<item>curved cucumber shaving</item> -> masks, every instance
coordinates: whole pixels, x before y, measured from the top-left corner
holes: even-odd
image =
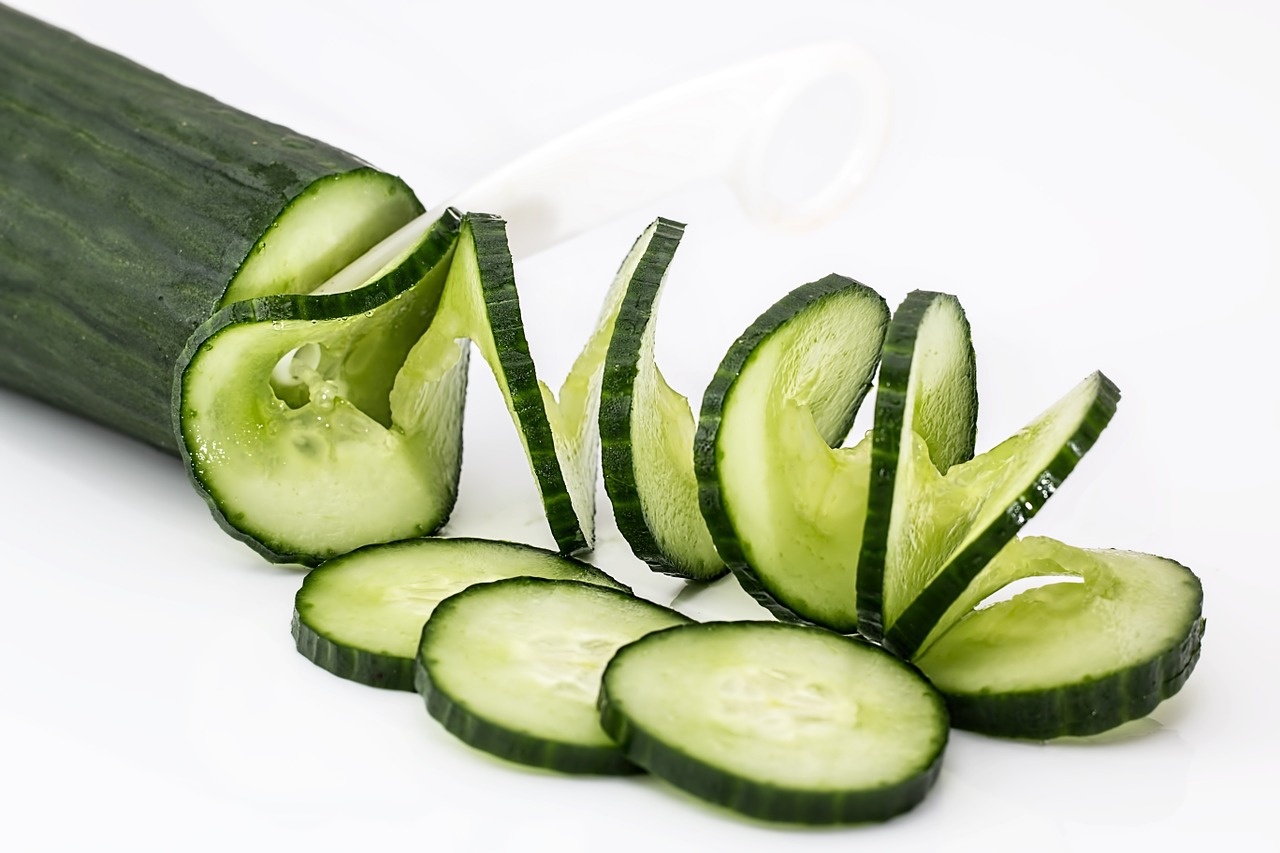
[[[621,774],[638,772],[601,728],[596,707],[602,670],[618,648],[654,631],[689,622],[676,612],[622,592],[575,581],[524,577],[473,586],[441,602],[424,626],[417,658],[416,683],[430,714],[459,739],[479,749],[511,761],[573,773]]]
[[[887,543],[884,573],[884,644],[903,657],[913,657],[967,586],[1053,494],[1085,454],[1114,415],[1120,391],[1101,372],[1089,376],[1032,423],[991,450],[940,474],[929,460],[926,447],[918,435],[912,434],[905,477],[901,466],[893,495],[893,512]]]
[[[654,633],[620,649],[604,672],[600,698],[601,723],[632,761],[692,795],[759,819],[810,824],[851,823],[886,819],[914,807],[925,796],[937,776],[948,737],[948,715],[940,697],[917,671],[876,647],[817,628],[766,622],[724,622],[678,627]]]
[[[876,642],[881,638],[885,560],[898,475],[910,484],[915,456],[901,451],[911,446],[913,433],[922,437],[930,464],[941,474],[972,457],[976,438],[977,406],[976,367],[969,325],[957,298],[944,294],[915,290],[897,309],[889,326],[882,355],[872,447],[872,476],[858,574],[857,603],[860,634]]]
[[[493,372],[518,431],[539,488],[550,528],[560,550],[570,553],[592,547],[594,528],[597,433],[595,426],[606,343],[611,330],[621,289],[612,288],[595,331],[564,382],[559,403],[547,386],[538,380],[524,333],[504,220],[481,214],[468,214],[435,321],[414,350],[442,376],[466,356],[468,339],[474,343]],[[431,395],[432,376],[422,393]]]
[[[413,691],[414,663],[423,626],[439,602],[473,584],[520,576],[570,579],[621,589],[626,588],[592,566],[535,547],[510,543],[469,539],[420,539],[363,548],[329,562],[309,573],[296,596],[292,630],[299,651],[311,661],[335,674],[367,685]]]
[[[747,591],[780,616],[801,618],[846,633],[857,628],[855,588],[869,477],[870,443],[867,439],[852,448],[839,448],[871,383],[889,317],[883,298],[853,280],[834,275],[798,288],[759,317],[728,351],[705,394],[694,447],[701,508],[717,549]]]
[[[278,295],[235,303],[216,314],[189,342],[177,388],[176,428],[194,481],[225,528],[272,560],[314,564],[361,546],[431,533],[446,520],[455,500],[460,465],[462,408],[466,369],[454,369],[429,389],[423,379],[435,368],[412,350],[434,315],[460,225],[451,210],[396,262],[367,285],[351,292],[320,296]]]
[[[683,234],[684,225],[660,218],[639,238],[618,275],[625,293],[607,350],[599,422],[604,481],[618,527],[636,555],[657,571],[697,580],[712,580],[726,572],[699,509],[697,480],[693,468],[693,439],[696,425],[687,399],[668,387],[654,360],[656,307],[667,269]]]
[[[917,663],[946,697],[956,726],[1005,737],[1038,738],[1093,734],[1143,716],[1182,687],[1198,659],[1203,628],[1201,585],[1193,573],[1171,560],[1134,552],[1083,550],[1041,537],[1011,542],[983,572],[990,584],[1028,576],[1064,575],[1082,579],[1081,583],[1057,583],[1033,589],[966,615],[932,644]]]

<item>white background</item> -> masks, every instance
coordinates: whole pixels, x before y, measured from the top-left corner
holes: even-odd
[[[883,63],[894,91],[895,119],[887,151],[867,189],[839,219],[804,235],[775,234],[745,217],[723,184],[700,183],[517,266],[529,337],[542,375],[557,385],[592,324],[599,298],[631,241],[656,214],[690,223],[664,298],[658,357],[673,385],[696,400],[729,342],[761,311],[792,287],[836,270],[874,286],[895,306],[914,287],[955,292],[969,311],[980,365],[980,450],[1007,436],[1092,370],[1103,369],[1125,394],[1111,428],[1029,530],[1077,544],[1158,552],[1191,566],[1204,581],[1208,627],[1201,664],[1184,691],[1148,718],[1094,742],[1013,744],[955,732],[937,788],[915,812],[882,826],[808,832],[759,826],[693,803],[649,779],[576,779],[526,771],[483,758],[440,731],[413,694],[384,693],[330,677],[294,652],[287,625],[300,572],[268,565],[218,530],[175,459],[7,392],[0,392],[0,849],[13,850],[429,849],[434,850],[939,850],[1276,849],[1278,668],[1270,644],[1280,599],[1275,544],[1280,409],[1274,348],[1280,201],[1280,7],[1266,2],[957,3],[817,2],[710,4],[656,0],[631,6],[584,2],[397,3],[206,0],[181,4],[20,0],[17,5],[239,107],[336,144],[404,177],[432,204],[559,132],[669,84],[775,50],[835,37],[863,45]],[[551,544],[515,440],[488,375],[474,373],[461,500],[449,530]],[[654,598],[670,602],[679,584],[647,575],[619,541],[605,501],[598,563]],[[777,177],[784,189],[812,180],[801,131],[786,133]],[[699,616],[740,615],[751,608],[726,584],[688,603]]]

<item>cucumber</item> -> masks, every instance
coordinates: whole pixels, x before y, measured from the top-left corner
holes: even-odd
[[[865,439],[852,448],[839,448],[871,383],[890,315],[883,299],[871,289],[851,279],[833,275],[798,288],[759,317],[730,348],[705,392],[694,445],[700,505],[717,550],[748,592],[779,617],[806,620],[846,633],[857,629],[856,576],[869,479],[870,441]]]
[[[453,260],[435,320],[415,347],[414,356],[433,366],[420,393],[428,400],[442,393],[432,389],[437,376],[448,379],[449,371],[464,370],[469,341],[475,344],[496,379],[525,450],[542,498],[551,532],[560,550],[570,554],[590,548],[594,542],[594,529],[597,434],[595,424],[605,347],[617,308],[608,297],[597,329],[565,381],[560,403],[537,375],[524,332],[505,222],[496,216],[470,213],[463,222],[458,252]]]
[[[619,276],[626,289],[608,345],[599,415],[602,471],[618,528],[636,555],[656,571],[695,580],[713,580],[728,571],[717,553],[699,507],[698,486],[693,467],[693,439],[696,425],[687,399],[670,388],[656,365],[654,354],[656,307],[667,270],[682,237],[684,225],[660,218],[638,239]]]
[[[417,657],[416,684],[430,714],[462,741],[506,760],[571,773],[622,774],[638,772],[601,728],[596,707],[601,672],[618,647],[652,632],[690,621],[676,612],[613,589],[575,581],[521,577],[473,586],[443,601],[426,621]]]
[[[307,574],[295,599],[292,630],[298,650],[312,662],[338,676],[373,686],[402,690],[414,690],[414,662],[423,625],[439,602],[473,584],[526,575],[577,580],[627,590],[606,574],[582,562],[530,546],[513,543],[461,538],[457,539],[422,539],[365,547],[328,562]]]
[[[189,336],[230,298],[306,291],[423,211],[420,202],[401,180],[373,169],[352,155],[243,113],[17,11],[0,6],[0,182],[0,203],[5,225],[0,240],[0,383],[173,453],[180,447],[174,428],[174,376]]]
[[[220,311],[191,338],[178,382],[179,409],[175,424],[192,480],[224,528],[271,560],[313,565],[364,545],[430,534],[445,522],[454,504],[460,470],[465,366],[448,370],[430,387],[437,365],[413,350],[434,315],[454,249],[460,221],[450,210],[401,258],[370,283],[354,291],[319,296],[280,295],[237,302]]]
[[[910,458],[905,477],[900,467],[893,497],[893,513],[886,549],[883,602],[884,646],[908,659],[925,649],[928,638],[947,628],[944,618],[977,575],[1048,500],[1093,445],[1115,412],[1120,392],[1103,374],[1094,372],[1035,420],[994,448],[940,475],[928,460],[926,445],[914,432],[902,453]]]
[[[870,644],[817,628],[769,622],[726,622],[689,625],[656,632],[620,649],[605,669],[599,698],[602,725],[632,761],[685,792],[757,819],[810,824],[850,823],[884,820],[912,808],[925,796],[939,773],[949,730],[947,711],[939,695],[915,669]]]
[[[1078,549],[1050,539],[1035,537],[1010,542],[979,576],[978,594],[1027,576],[1069,576],[1081,582],[1056,583],[1031,589],[982,609],[971,609],[918,658],[918,665],[944,695],[956,726],[1003,737],[1046,739],[1062,736],[1094,734],[1146,715],[1183,686],[1199,658],[1204,625],[1202,587],[1194,574],[1173,560],[1126,551]]]
[[[857,602],[859,632],[873,642],[882,639],[884,569],[898,476],[909,489],[914,455],[902,452],[919,434],[932,467],[943,476],[953,465],[971,460],[975,446],[978,404],[975,359],[969,325],[959,301],[951,295],[916,290],[909,295],[894,313],[886,335],[875,402],[871,482],[858,571]]]

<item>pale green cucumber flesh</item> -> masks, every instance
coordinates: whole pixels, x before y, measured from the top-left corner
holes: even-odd
[[[698,486],[693,467],[693,442],[696,425],[687,399],[668,386],[655,362],[656,307],[668,267],[683,234],[684,225],[660,218],[639,238],[622,267],[615,287],[624,293],[608,346],[599,422],[604,480],[618,527],[636,555],[657,571],[696,580],[711,580],[725,573],[726,567],[716,551],[698,504]]]
[[[945,475],[937,472],[920,437],[914,435],[909,451],[900,458],[884,566],[883,597],[884,645],[907,659],[919,653],[931,632],[945,630],[944,617],[973,580],[1052,495],[1094,443],[1115,412],[1119,391],[1104,375],[1096,373],[1086,378],[1033,422],[996,447],[967,462],[952,466]]]
[[[1182,687],[1198,659],[1203,628],[1201,585],[1193,573],[1171,560],[1133,552],[1078,549],[1043,537],[1011,541],[983,572],[989,585],[1035,576],[1068,576],[1081,582],[1044,585],[967,614],[929,646],[916,662],[947,699],[957,726],[995,735],[1030,738],[1093,734],[1143,716]]]
[[[417,657],[416,683],[430,714],[463,742],[507,760],[566,772],[619,774],[638,772],[600,726],[596,705],[602,671],[617,649],[651,632],[689,622],[679,613],[622,592],[576,581],[522,577],[474,586],[441,602],[425,624]]]
[[[874,646],[818,628],[771,622],[733,622],[683,626],[655,633],[621,649],[606,668],[600,698],[601,722],[633,762],[693,795],[761,820],[816,824],[881,821],[911,808],[924,797],[937,775],[948,736],[948,715],[940,697],[916,670]]]
[[[474,584],[521,576],[571,579],[622,589],[626,588],[594,567],[549,551],[515,543],[468,539],[416,539],[363,548],[328,562],[308,574],[296,596],[292,630],[298,650],[311,661],[336,675],[368,685],[401,690],[413,690],[413,669],[423,625],[440,601]]]
[[[832,448],[843,439],[875,371],[889,314],[882,298],[867,287],[837,275],[800,287],[762,315],[730,349],[705,393],[695,444],[695,465],[703,514],[718,551],[749,592],[780,616],[810,621],[845,633],[857,630],[856,575],[867,495],[870,453],[867,439],[854,448]]]
[[[458,231],[458,217],[449,211],[396,263],[363,287],[350,292],[321,296],[278,295],[236,303],[220,312],[191,340],[178,387],[178,428],[192,477],[224,527],[270,559],[314,564],[361,546],[431,533],[446,521],[456,496],[461,450],[461,423],[466,371],[454,367],[429,389],[425,380],[437,367],[416,353],[415,345],[434,316]]]
[[[382,173],[367,169],[317,180],[289,204],[258,239],[225,290],[218,307],[249,299],[286,293],[307,294],[422,211],[420,203],[402,182]]]
[[[568,554],[589,548],[593,542],[595,473],[594,455],[577,448],[594,449],[595,430],[556,429],[551,420],[561,421],[552,393],[538,379],[524,331],[504,220],[481,214],[470,214],[464,219],[458,249],[451,266],[435,320],[414,349],[426,363],[433,364],[441,376],[465,357],[470,340],[488,364],[503,396],[529,460],[553,537],[560,549]],[[423,393],[430,397],[431,376]],[[563,463],[566,458],[577,462],[573,467]],[[564,444],[578,442],[573,450]],[[594,411],[587,420],[594,424]],[[561,437],[565,431],[573,438]]]
[[[876,398],[871,481],[859,566],[857,602],[860,633],[876,642],[882,637],[886,554],[893,518],[895,487],[900,475],[906,488],[912,488],[912,468],[916,463],[915,436],[922,440],[929,462],[940,473],[972,458],[976,436],[977,401],[976,368],[969,325],[958,300],[945,294],[914,290],[895,311],[885,339]]]

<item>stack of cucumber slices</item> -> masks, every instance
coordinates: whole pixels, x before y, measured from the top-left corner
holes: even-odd
[[[695,411],[665,380],[654,357],[656,306],[684,227],[659,219],[636,242],[606,296],[597,326],[557,396],[538,378],[525,336],[503,220],[449,209],[429,216],[405,183],[337,150],[236,111],[0,5],[0,123],[9,156],[0,158],[0,210],[10,227],[0,245],[0,377],[7,385],[181,455],[220,524],[270,560],[316,566],[297,593],[293,631],[299,651],[333,674],[374,686],[421,692],[429,713],[465,743],[512,761],[571,773],[649,773],[701,799],[761,820],[819,824],[883,820],[913,808],[937,780],[951,725],[1001,737],[1044,739],[1098,733],[1144,715],[1181,688],[1198,660],[1204,623],[1199,579],[1173,560],[1130,552],[1088,550],[1018,533],[1075,468],[1113,416],[1119,392],[1102,373],[1091,375],[1011,438],[976,456],[977,379],[968,323],[956,297],[912,292],[894,313],[872,288],[835,274],[799,287],[767,310],[731,346]],[[527,455],[559,553],[506,542],[435,538],[455,506],[462,455],[462,419],[471,343],[491,368]],[[702,582],[730,573],[779,620],[703,623],[644,599],[573,556],[593,547],[598,469],[622,536],[655,571]],[[859,442],[844,444],[878,371],[873,428]]]
[[[622,535],[653,570],[701,582],[729,572],[780,620],[702,623],[647,601],[579,560],[515,543],[431,538],[371,546],[325,563],[308,575],[297,597],[293,630],[300,652],[336,674],[369,684],[420,691],[430,714],[466,744],[512,761],[572,773],[651,773],[696,796],[754,818],[793,823],[849,823],[888,819],[918,804],[938,776],[950,725],[998,736],[1041,739],[1094,734],[1143,716],[1181,687],[1199,657],[1202,593],[1196,576],[1172,560],[1128,552],[1089,550],[1017,533],[1064,481],[1115,413],[1119,391],[1102,373],[1090,375],[1016,435],[975,457],[977,412],[975,359],[967,319],[955,296],[915,291],[893,312],[872,288],[835,274],[798,288],[762,314],[733,344],[707,388],[696,423],[687,400],[668,386],[654,360],[655,307],[684,227],[659,219],[635,242],[605,300],[599,323],[558,400],[510,357],[528,351],[517,325],[494,325],[498,309],[519,311],[498,219],[465,216],[435,321],[413,351],[436,364],[438,349],[471,338],[494,369],[538,479],[553,532],[589,517],[597,411],[604,482]],[[878,369],[873,429],[855,445],[842,446]],[[565,552],[585,540],[556,536]]]

